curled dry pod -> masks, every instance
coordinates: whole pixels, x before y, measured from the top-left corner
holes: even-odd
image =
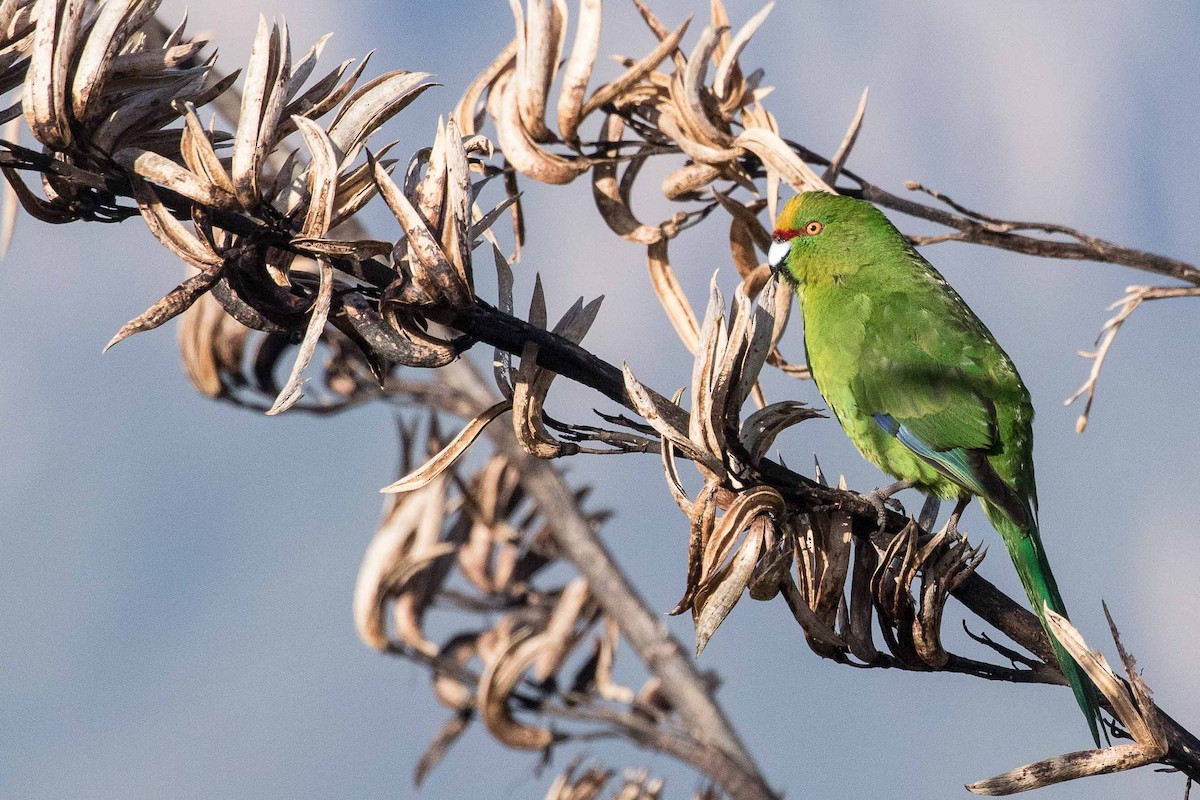
[[[541,634],[516,638],[488,666],[481,678],[477,701],[481,719],[492,734],[505,745],[517,749],[541,750],[551,745],[554,738],[551,730],[523,724],[514,718],[509,702],[509,697],[523,674],[537,660],[547,642]]]
[[[578,141],[578,127],[583,118],[582,113],[584,99],[598,52],[602,23],[602,0],[581,0],[577,25],[572,51],[563,73],[562,87],[557,106],[557,114],[560,136],[570,144]]]
[[[535,662],[533,675],[537,681],[544,682],[558,671],[576,645],[585,634],[588,627],[579,625],[589,602],[590,596],[586,579],[579,577],[572,581],[563,589],[545,630],[546,646]]]
[[[412,472],[380,490],[383,493],[396,493],[409,492],[422,488],[438,477],[460,459],[475,441],[489,423],[502,413],[511,409],[512,403],[506,400],[495,404],[482,412],[468,423],[445,447],[424,464]]]
[[[935,669],[942,668],[950,658],[942,645],[940,635],[942,617],[946,601],[951,593],[974,571],[985,555],[981,547],[971,547],[964,537],[950,542],[943,547],[940,533],[925,547],[931,552],[922,558],[921,583],[917,613],[913,626],[913,641],[915,650],[924,662]]]
[[[540,366],[537,359],[538,345],[530,341],[523,349],[521,363],[515,374],[513,386],[514,433],[522,447],[539,458],[555,458],[580,452],[578,445],[572,442],[558,440],[548,431],[544,422],[543,407],[556,373]],[[568,310],[554,327],[553,332],[576,344],[582,341],[598,314],[603,298],[599,297],[584,306],[581,298]],[[539,328],[545,329],[547,319],[544,294],[539,276],[535,283],[529,318],[530,323]]]
[[[369,81],[347,98],[328,129],[328,134],[334,145],[342,155],[341,169],[346,169],[362,150],[368,137],[383,124],[405,108],[425,91],[436,84],[425,82],[431,75],[421,72],[410,72],[401,70],[387,73]]]
[[[717,480],[711,478],[698,494],[689,514],[690,530],[687,563],[685,590],[680,600],[668,614],[676,615],[693,608],[693,601],[702,581],[704,569],[704,553],[706,544],[711,538],[716,522],[717,500],[720,486]],[[670,443],[664,439],[664,450]]]
[[[700,464],[715,474],[723,474],[724,469],[719,459],[690,439],[684,429],[687,424],[687,419],[674,404],[661,397],[654,394],[636,379],[626,363],[622,367],[626,391],[636,412],[644,418],[659,435],[671,441],[680,454]]]
[[[696,656],[700,655],[717,629],[728,615],[747,587],[760,554],[763,542],[763,526],[767,522],[763,520],[752,525],[740,548],[728,567],[717,574],[705,585],[699,589],[695,600],[696,616]]]
[[[70,71],[79,41],[80,28],[87,5],[86,0],[39,0],[36,12],[37,21],[22,98],[24,115],[31,132],[38,141],[55,150],[66,150],[73,142],[70,111],[69,84]]]
[[[539,147],[535,140],[522,124],[519,108],[519,89],[512,72],[500,75],[492,90],[493,95],[500,99],[494,120],[499,146],[514,169],[540,182],[555,185],[568,184],[591,167],[590,160],[582,156],[568,159]]]
[[[443,302],[452,309],[464,308],[472,303],[470,287],[464,283],[458,271],[449,262],[438,240],[426,226],[426,222],[380,164],[375,163],[374,174],[376,184],[387,205],[403,229],[406,237],[409,266],[413,283],[435,302]]]
[[[273,23],[268,29],[266,18],[260,14],[254,43],[245,73],[241,107],[234,142],[231,166],[231,175],[238,199],[245,208],[254,209],[259,200],[258,178],[268,150],[273,144],[277,126],[283,111],[283,98],[290,75],[290,46],[285,28],[282,34],[278,25]]]
[[[398,497],[389,504],[383,523],[365,552],[356,583],[353,602],[353,613],[356,629],[363,642],[376,650],[386,650],[389,645],[385,609],[394,587],[390,580],[412,545],[412,538],[427,501],[422,495]]]

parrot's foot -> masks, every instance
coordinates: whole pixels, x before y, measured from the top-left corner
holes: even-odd
[[[944,530],[948,538],[956,538],[958,535],[958,524],[966,507],[970,502],[971,496],[968,495],[958,500],[950,516],[945,523]]]
[[[911,488],[915,485],[913,481],[902,480],[885,487],[880,487],[861,495],[864,500],[872,505],[877,514],[878,529],[883,530],[886,525],[886,515],[888,504],[894,505],[899,513],[904,513],[903,507],[892,496],[901,491]]]

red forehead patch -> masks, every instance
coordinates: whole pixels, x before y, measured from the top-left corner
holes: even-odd
[[[773,239],[780,241],[788,241],[797,237],[807,235],[806,231],[801,228],[782,228],[774,230]]]

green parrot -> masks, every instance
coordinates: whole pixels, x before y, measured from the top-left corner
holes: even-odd
[[[978,497],[991,524],[1000,533],[1036,613],[1045,625],[1043,604],[1063,616],[1067,614],[1039,535],[1032,444],[1033,409],[1030,396],[1010,358],[959,295],[877,208],[867,202],[823,192],[807,192],[791,198],[781,211],[768,253],[769,267],[795,288],[800,301],[808,363],[817,388],[862,455],[900,482],[870,494],[877,507],[892,493],[912,486],[932,497],[958,501],[949,525],[954,526],[971,497]],[[1097,748],[1100,744],[1096,690],[1074,661],[1050,635],[1060,665],[1086,718]]]

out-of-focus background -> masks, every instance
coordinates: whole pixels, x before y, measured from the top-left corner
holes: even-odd
[[[443,719],[420,668],[370,652],[356,640],[350,618],[352,581],[379,514],[377,487],[395,477],[396,445],[390,411],[372,407],[324,420],[292,413],[273,419],[219,405],[194,394],[181,371],[171,329],[137,337],[102,357],[99,350],[117,328],[175,285],[182,271],[137,222],[52,228],[25,217],[0,281],[0,796],[17,798],[418,797],[541,798],[551,775],[534,776],[537,756],[506,754],[477,729],[459,743],[417,796],[410,787],[413,763]],[[767,101],[788,136],[826,154],[836,148],[863,87],[871,86],[871,105],[849,168],[894,191],[916,179],[988,214],[1069,224],[1123,243],[1193,260],[1200,256],[1197,224],[1200,13],[1169,3],[780,3],[742,61],[764,66],[776,93]],[[1156,282],[1154,276],[1116,267],[1049,261],[962,245],[939,245],[926,251],[1012,354],[1034,396],[1042,521],[1052,561],[1076,622],[1094,646],[1110,647],[1099,603],[1106,599],[1160,704],[1193,730],[1200,728],[1196,609],[1200,599],[1200,426],[1196,425],[1200,302],[1183,300],[1144,305],[1117,339],[1087,434],[1073,433],[1076,411],[1061,404],[1088,373],[1080,357],[1127,284]],[[725,678],[719,696],[773,782],[792,796],[964,796],[960,785],[1045,756],[1088,746],[1085,728],[1066,690],[840,667],[810,654],[783,604],[743,601],[700,660]],[[325,64],[377,48],[369,74],[392,68],[431,70],[446,87],[427,93],[392,125],[402,158],[425,144],[469,80],[512,36],[507,3],[202,1],[191,5],[192,26],[213,31],[227,70],[245,63],[258,12],[287,15],[296,48],[334,30]],[[650,295],[641,251],[603,228],[584,184],[552,189],[525,182],[531,241],[517,270],[518,308],[541,272],[554,314],[579,295],[608,295],[588,345],[610,361],[628,360],[643,380],[664,390],[686,382],[690,362]],[[684,585],[685,523],[662,486],[658,458],[572,459],[571,479],[596,484],[595,503],[618,509],[605,538],[656,608],[669,609]],[[885,481],[827,420],[806,423],[780,441],[788,463],[804,467],[818,452],[824,468],[864,491]],[[674,262],[697,305],[714,269],[733,287],[722,224],[694,229],[671,247]],[[1181,779],[1144,771],[1043,790],[1042,798],[1178,797]],[[628,3],[611,2],[601,52],[640,56],[654,44]],[[597,745],[594,754],[666,776],[670,796],[685,797],[696,780],[668,759]],[[964,528],[992,545],[983,573],[1017,597],[1021,590],[995,534],[974,510]],[[555,416],[580,418],[600,399],[561,380],[550,397]],[[653,7],[670,24],[708,9],[700,0],[654,0]],[[812,384],[775,380],[767,395],[820,401]],[[648,220],[663,217],[665,203],[648,199],[640,209]],[[759,7],[731,1],[735,26]],[[798,323],[784,351],[801,356]],[[690,642],[690,622],[678,617],[672,628]],[[397,235],[382,213],[376,235]]]

